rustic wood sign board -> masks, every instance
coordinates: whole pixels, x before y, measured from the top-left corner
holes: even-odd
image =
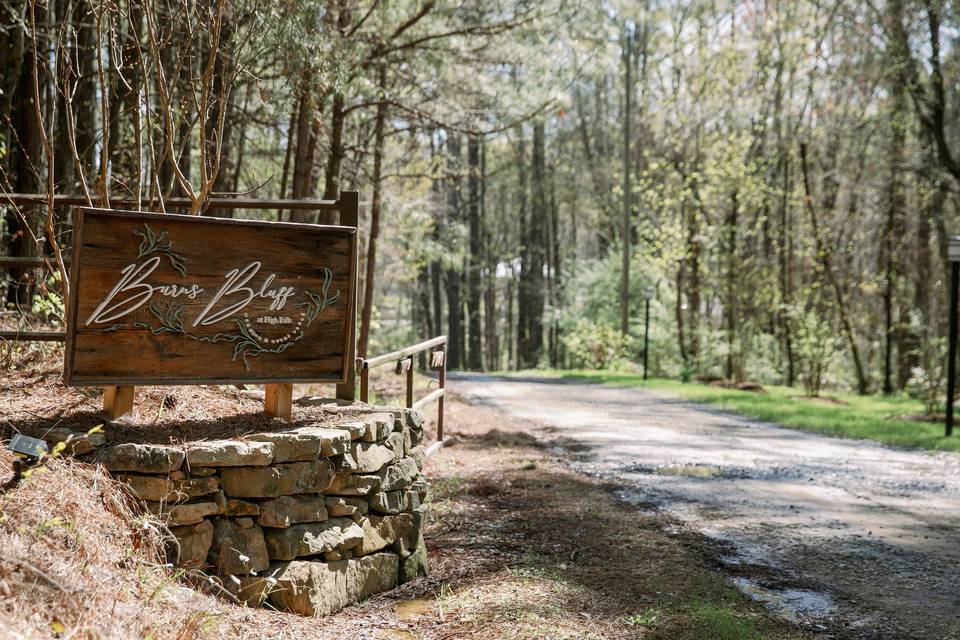
[[[356,273],[356,228],[350,227],[261,222],[179,215],[126,212],[81,208],[75,212],[71,307],[68,312],[65,381],[71,385],[119,385],[248,383],[345,382]]]

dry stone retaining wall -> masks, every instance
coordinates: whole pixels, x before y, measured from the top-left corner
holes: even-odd
[[[269,603],[277,608],[306,615],[325,615],[361,599],[427,573],[426,551],[422,534],[427,511],[428,487],[421,470],[424,461],[423,416],[415,410],[375,410],[351,415],[335,425],[302,426],[285,431],[258,433],[239,440],[200,441],[177,445],[123,443],[107,446],[101,441],[76,440],[74,452],[95,452],[96,458],[144,502],[148,510],[167,523],[178,542],[171,547],[171,560],[179,566],[200,568],[220,578],[224,587],[248,605]]]

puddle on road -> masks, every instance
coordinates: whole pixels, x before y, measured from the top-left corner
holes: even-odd
[[[825,594],[806,589],[772,589],[761,586],[743,577],[732,580],[738,589],[753,600],[762,603],[775,614],[792,622],[797,623],[808,622],[812,619],[821,619],[835,613],[836,607],[831,598]]]
[[[392,609],[397,618],[402,621],[413,621],[425,616],[431,615],[436,602],[436,598],[419,598],[415,599],[400,601],[393,605]]]

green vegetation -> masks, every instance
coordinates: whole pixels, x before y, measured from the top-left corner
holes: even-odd
[[[800,389],[780,386],[767,386],[762,393],[720,388],[701,384],[659,379],[643,381],[641,374],[604,371],[577,370],[573,371],[546,370],[535,373],[547,377],[575,378],[600,383],[634,387],[642,387],[674,394],[689,400],[708,404],[749,417],[780,424],[789,427],[836,436],[869,439],[897,446],[916,447],[934,450],[960,451],[960,438],[944,438],[942,424],[894,419],[890,416],[921,415],[924,409],[922,401],[902,396],[858,395],[842,393],[830,394],[817,399],[805,397]]]
[[[739,615],[730,609],[706,603],[698,606],[692,612],[692,616],[696,623],[696,630],[694,635],[682,637],[699,638],[710,638],[716,640],[760,640],[762,636],[757,628],[757,624],[755,619]]]

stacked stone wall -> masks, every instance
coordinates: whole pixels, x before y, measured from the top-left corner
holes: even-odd
[[[127,443],[108,445],[99,437],[73,440],[75,453],[90,453],[145,503],[147,509],[168,525],[176,540],[170,547],[170,561],[180,567],[200,568],[216,578],[242,602],[252,605],[268,603],[277,608],[306,615],[323,615],[427,573],[426,551],[422,534],[427,511],[428,489],[422,470],[425,455],[422,414],[412,410],[362,410],[352,407],[339,421],[248,435],[241,439],[190,442],[179,445]]]

